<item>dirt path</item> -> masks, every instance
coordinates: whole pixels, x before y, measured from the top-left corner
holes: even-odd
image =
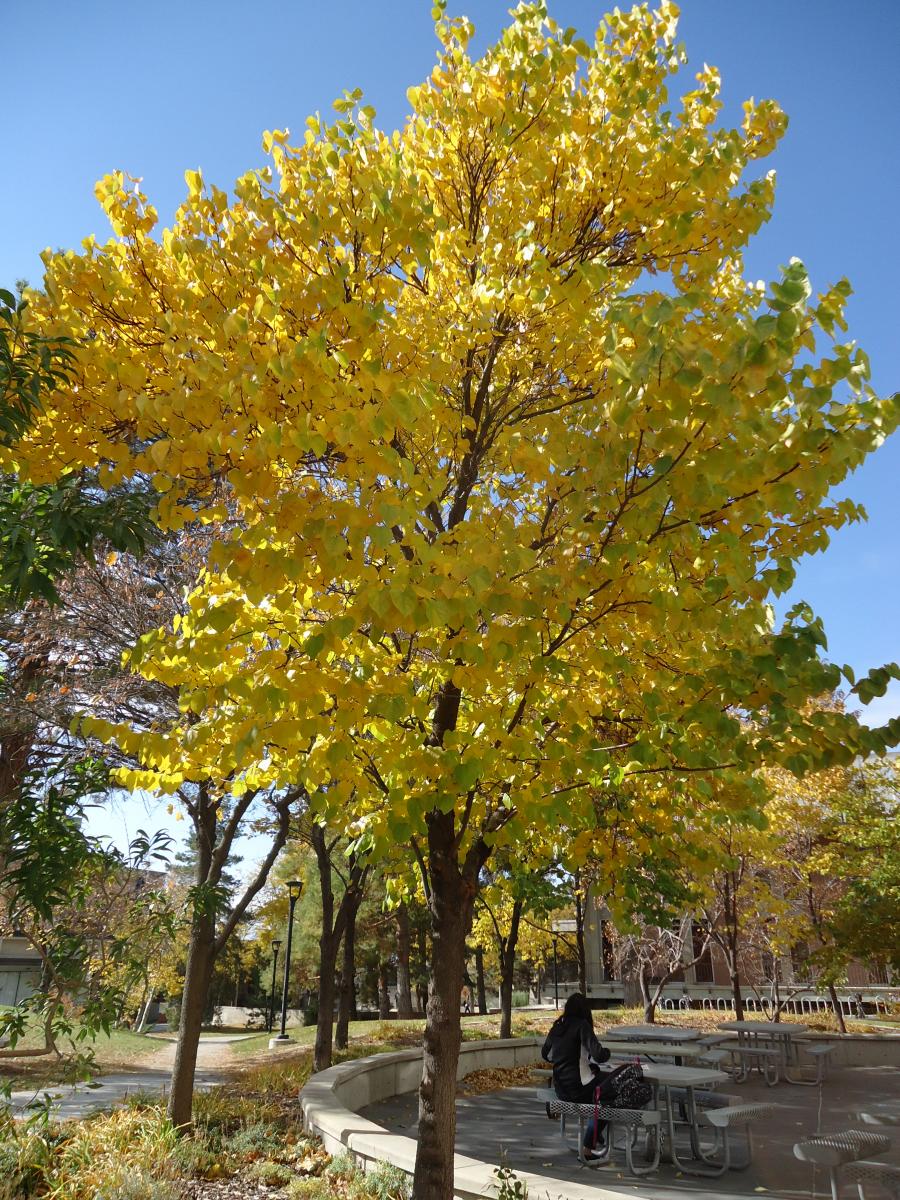
[[[235,1059],[232,1044],[257,1035],[253,1034],[237,1034],[233,1035],[219,1035],[201,1036],[198,1048],[197,1069],[210,1070],[223,1069],[234,1065]],[[135,1060],[134,1066],[139,1069],[146,1068],[171,1071],[174,1064],[177,1040],[174,1035],[148,1035],[153,1040],[165,1043],[162,1048],[151,1051]]]

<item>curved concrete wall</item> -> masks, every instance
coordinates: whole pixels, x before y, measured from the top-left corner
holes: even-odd
[[[300,1093],[305,1129],[318,1135],[331,1155],[350,1152],[364,1170],[384,1160],[413,1174],[417,1144],[414,1139],[388,1131],[353,1111],[388,1097],[417,1089],[421,1076],[421,1050],[378,1054],[340,1064],[314,1075]],[[457,1077],[462,1078],[479,1069],[528,1065],[539,1059],[542,1038],[528,1038],[462,1042]],[[475,1200],[496,1195],[495,1165],[457,1154],[454,1169],[454,1195],[461,1200]],[[564,1195],[567,1200],[635,1200],[635,1192],[561,1182],[552,1195]],[[528,1185],[530,1196],[544,1195],[550,1182],[547,1177],[517,1171],[517,1177]]]
[[[803,1038],[806,1042],[820,1044],[829,1044],[835,1047],[830,1059],[830,1066],[900,1066],[900,1036],[888,1034],[831,1034],[814,1032]]]

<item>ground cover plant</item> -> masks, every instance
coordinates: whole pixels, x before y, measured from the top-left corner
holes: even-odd
[[[346,1196],[350,1200],[401,1200],[406,1195],[399,1174],[386,1169],[364,1180],[348,1161],[332,1163],[318,1140],[303,1136],[297,1095],[312,1071],[312,1045],[282,1052],[276,1062],[263,1054],[238,1068],[227,1085],[195,1096],[195,1116],[191,1136],[179,1139],[167,1115],[164,1098],[137,1098],[127,1106],[83,1120],[54,1125],[38,1119],[18,1131],[9,1120],[0,1125],[1,1200],[23,1200],[27,1197],[51,1197],[55,1200],[165,1200],[198,1196],[240,1198],[272,1193],[289,1197]],[[402,1037],[392,1041],[390,1024],[383,1037],[356,1039],[343,1057],[360,1057],[378,1050],[402,1048],[409,1043]],[[228,1188],[217,1193],[217,1180]]]

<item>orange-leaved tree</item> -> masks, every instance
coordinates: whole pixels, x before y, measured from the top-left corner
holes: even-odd
[[[143,640],[131,658],[137,670],[179,685],[184,718],[144,739],[142,786],[176,788],[183,779],[220,779],[224,790],[303,786],[315,812],[344,826],[373,859],[405,845],[420,869],[431,914],[433,946],[414,1196],[452,1195],[454,1100],[465,945],[481,871],[496,844],[518,846],[549,825],[590,836],[606,793],[656,823],[684,821],[699,801],[715,803],[709,776],[773,759],[798,772],[886,745],[898,730],[866,731],[847,713],[806,720],[805,698],[837,685],[841,673],[818,657],[825,638],[811,611],[799,606],[776,632],[767,597],[791,585],[796,561],[860,511],[827,495],[896,425],[897,409],[869,390],[865,356],[839,339],[846,284],[812,298],[804,267],[794,260],[767,290],[743,278],[741,250],[771,211],[773,176],[743,180],[744,169],[773,150],[786,121],[774,102],[747,103],[741,129],[717,127],[719,76],[709,67],[676,106],[666,88],[683,61],[672,3],[608,16],[590,45],[557,26],[535,2],[519,5],[501,39],[478,60],[470,54],[471,24],[438,16],[439,58],[400,131],[383,134],[357,92],[338,100],[335,124],[311,117],[304,138],[266,134],[272,165],[241,177],[232,197],[188,171],[188,195],[171,228],[155,236],[156,215],[133,180],[111,174],[97,188],[115,237],[47,258],[46,295],[35,299],[48,331],[74,338],[73,384],[60,389],[19,451],[20,467],[42,480],[77,462],[97,466],[104,485],[141,473],[156,483],[161,524],[231,516],[178,626]]]

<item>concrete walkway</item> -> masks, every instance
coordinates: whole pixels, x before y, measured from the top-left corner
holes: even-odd
[[[29,1089],[12,1092],[11,1100],[14,1115],[19,1119],[27,1118],[29,1106],[42,1102],[44,1095],[52,1097],[51,1115],[58,1120],[83,1118],[94,1112],[110,1108],[136,1095],[164,1095],[168,1092],[175,1055],[176,1039],[163,1038],[168,1044],[153,1057],[152,1064],[129,1071],[108,1073],[84,1083],[45,1086],[36,1091]],[[221,1047],[256,1035],[200,1036],[194,1090],[205,1091],[223,1082],[224,1076],[219,1069],[231,1056],[221,1054]]]

